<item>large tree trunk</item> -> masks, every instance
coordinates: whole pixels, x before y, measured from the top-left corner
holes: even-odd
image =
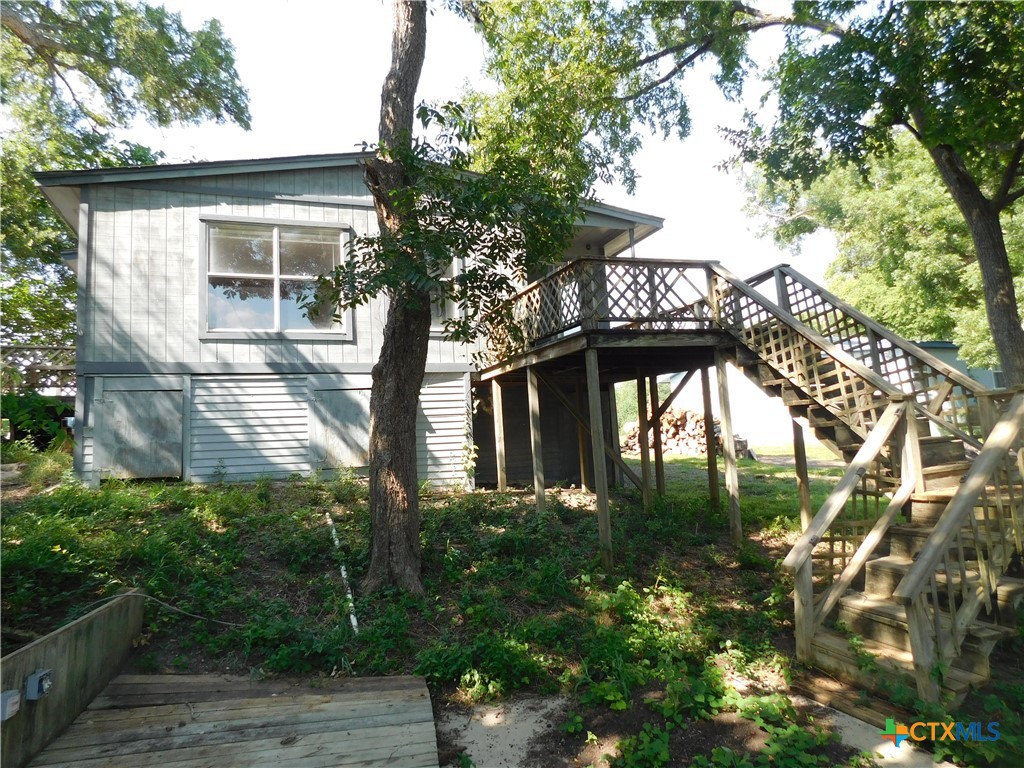
[[[421,594],[418,488],[416,457],[416,414],[426,361],[431,317],[429,293],[406,286],[392,291],[379,359],[374,367],[370,406],[370,503],[372,536],[370,565],[362,587],[368,592],[389,584]],[[409,144],[411,138],[415,106],[414,99],[425,54],[426,26],[426,3],[413,0],[395,0],[391,67],[382,89],[379,143],[383,148]],[[401,214],[391,205],[391,193],[409,185],[409,179],[402,165],[379,154],[367,163],[365,179],[373,197],[381,233],[397,233],[404,224]]]
[[[928,150],[953,198],[965,219],[973,240],[982,277],[988,322],[1008,386],[1024,384],[1024,337],[1014,284],[997,208],[982,192],[955,151],[950,146],[940,145]]]

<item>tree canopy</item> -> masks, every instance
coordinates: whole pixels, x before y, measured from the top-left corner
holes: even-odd
[[[686,136],[690,114],[681,82],[696,61],[710,57],[718,66],[716,80],[728,96],[740,92],[749,67],[748,44],[751,34],[768,27],[785,27],[787,40],[782,55],[766,74],[778,109],[768,105],[732,131],[742,159],[756,164],[781,193],[809,183],[840,161],[864,168],[869,158],[892,152],[896,126],[910,132],[924,147],[967,225],[981,271],[988,321],[1009,381],[1024,381],[1024,337],[998,216],[1024,194],[1021,162],[1024,150],[1024,6],[1020,0],[1002,3],[930,2],[794,2],[790,13],[772,14],[741,2],[652,2],[613,3],[608,0],[521,3],[499,0],[469,6],[493,51],[488,65],[507,90],[490,103],[494,113],[505,115],[504,123],[485,112],[485,123],[573,127],[578,156],[607,176],[635,184],[629,161],[640,145],[638,125]]]
[[[912,339],[955,341],[964,360],[974,367],[998,366],[998,359],[985,316],[981,277],[967,224],[945,188],[929,156],[914,138],[905,132],[896,137],[895,152],[867,160],[866,175],[852,166],[837,166],[814,181],[800,197],[795,212],[791,206],[771,212],[771,229],[780,243],[798,245],[803,235],[825,227],[837,236],[838,254],[827,271],[830,289],[902,335]],[[1003,216],[1002,227],[1018,291],[1024,288],[1024,217],[1011,214]]]
[[[60,253],[74,245],[70,233],[36,189],[32,175],[33,171],[149,164],[155,162],[160,154],[136,144],[118,141],[114,133],[139,115],[156,124],[231,120],[247,128],[249,121],[246,90],[239,84],[230,43],[215,20],[192,32],[184,26],[179,15],[145,3],[99,0],[66,0],[62,2],[5,2],[0,19],[0,76],[3,82],[2,104],[10,126],[3,130],[3,177],[4,181],[2,254],[4,313],[2,343],[73,344],[75,278],[62,262]]]

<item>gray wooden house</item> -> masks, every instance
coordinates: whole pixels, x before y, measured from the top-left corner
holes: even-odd
[[[647,509],[666,484],[659,423],[679,388],[699,374],[706,422],[711,422],[710,371],[718,379],[727,516],[733,542],[743,544],[738,478],[725,365],[736,366],[768,396],[779,398],[794,418],[794,457],[803,532],[782,565],[794,576],[796,653],[801,661],[872,688],[893,677],[907,678],[925,701],[957,701],[989,676],[989,655],[998,639],[1018,632],[1015,613],[1024,601],[1024,582],[1017,578],[1024,527],[1024,389],[991,389],[876,322],[785,264],[743,280],[715,261],[622,258],[636,241],[661,228],[661,220],[601,206],[588,208],[562,266],[521,289],[512,303],[520,334],[493,333],[482,349],[433,339],[420,401],[419,472],[430,483],[472,485],[471,445],[478,443],[475,479],[503,487],[533,483],[538,510],[545,506],[545,488],[556,481],[579,482],[595,492],[600,552],[607,567],[613,559],[609,481],[619,477],[636,485]],[[85,476],[168,476],[199,480],[285,475],[365,462],[368,393],[386,307],[380,299],[334,319],[300,313],[298,297],[345,255],[348,238],[372,231],[376,220],[360,174],[363,154],[40,174],[45,193],[80,235],[76,469]],[[820,509],[812,509],[802,425],[842,458],[848,468]],[[639,473],[619,456],[612,385],[635,380],[640,439]],[[886,674],[866,675],[839,622],[859,634]],[[708,455],[709,515],[719,509],[719,464]],[[682,373],[675,391],[662,401],[656,377]]]
[[[78,315],[75,468],[80,476],[94,482],[103,477],[178,477],[195,481],[280,477],[327,468],[366,465],[370,371],[377,358],[386,308],[383,297],[345,313],[339,324],[327,313],[309,318],[299,307],[315,278],[345,259],[347,240],[376,231],[376,216],[362,176],[363,152],[272,159],[42,173],[36,177],[45,195],[77,234]],[[474,347],[444,340],[440,332],[441,314],[458,308],[438,309],[438,332],[431,342],[419,410],[419,477],[437,485],[472,485],[473,406],[471,388]],[[662,220],[604,206],[590,206],[567,256],[616,256],[661,227]],[[579,472],[579,453],[565,460],[570,475]]]

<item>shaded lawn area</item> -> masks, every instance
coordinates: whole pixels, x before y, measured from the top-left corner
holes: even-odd
[[[390,591],[355,596],[360,633],[351,628],[339,567],[346,565],[356,587],[368,564],[368,513],[364,486],[349,476],[218,486],[108,482],[95,492],[72,484],[4,506],[2,583],[4,652],[84,613],[96,601],[130,585],[205,620],[199,621],[152,603],[147,611],[145,635],[133,661],[134,671],[341,675],[421,674],[428,679],[436,702],[465,703],[525,691],[571,695],[573,712],[545,749],[552,765],[584,765],[595,760],[594,743],[612,734],[620,744],[614,765],[749,765],[769,754],[773,765],[859,765],[781,697],[790,673],[792,614],[789,583],[776,568],[797,525],[794,476],[788,468],[743,460],[740,471],[744,523],[751,541],[737,551],[728,545],[724,514],[709,509],[703,458],[671,460],[667,465],[670,492],[645,514],[634,490],[620,489],[611,502],[616,566],[608,573],[601,568],[592,496],[571,490],[550,491],[546,511],[538,515],[528,492],[428,493],[423,497],[424,598]],[[818,507],[841,470],[813,471],[812,491]],[[341,548],[333,547],[328,520],[335,524]],[[738,727],[758,738],[729,739]]]

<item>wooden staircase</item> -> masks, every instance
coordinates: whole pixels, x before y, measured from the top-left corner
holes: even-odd
[[[766,393],[781,398],[795,418],[810,426],[820,440],[847,463],[848,470],[783,564],[794,576],[798,659],[887,696],[902,679],[926,700],[957,701],[989,677],[989,655],[998,640],[1014,632],[1016,612],[1024,597],[1020,558],[1024,528],[1024,392],[991,391],[871,320],[790,268],[783,265],[743,282],[716,265],[710,269],[708,308],[715,320],[737,341],[730,359]],[[774,280],[777,304],[756,288]]]

